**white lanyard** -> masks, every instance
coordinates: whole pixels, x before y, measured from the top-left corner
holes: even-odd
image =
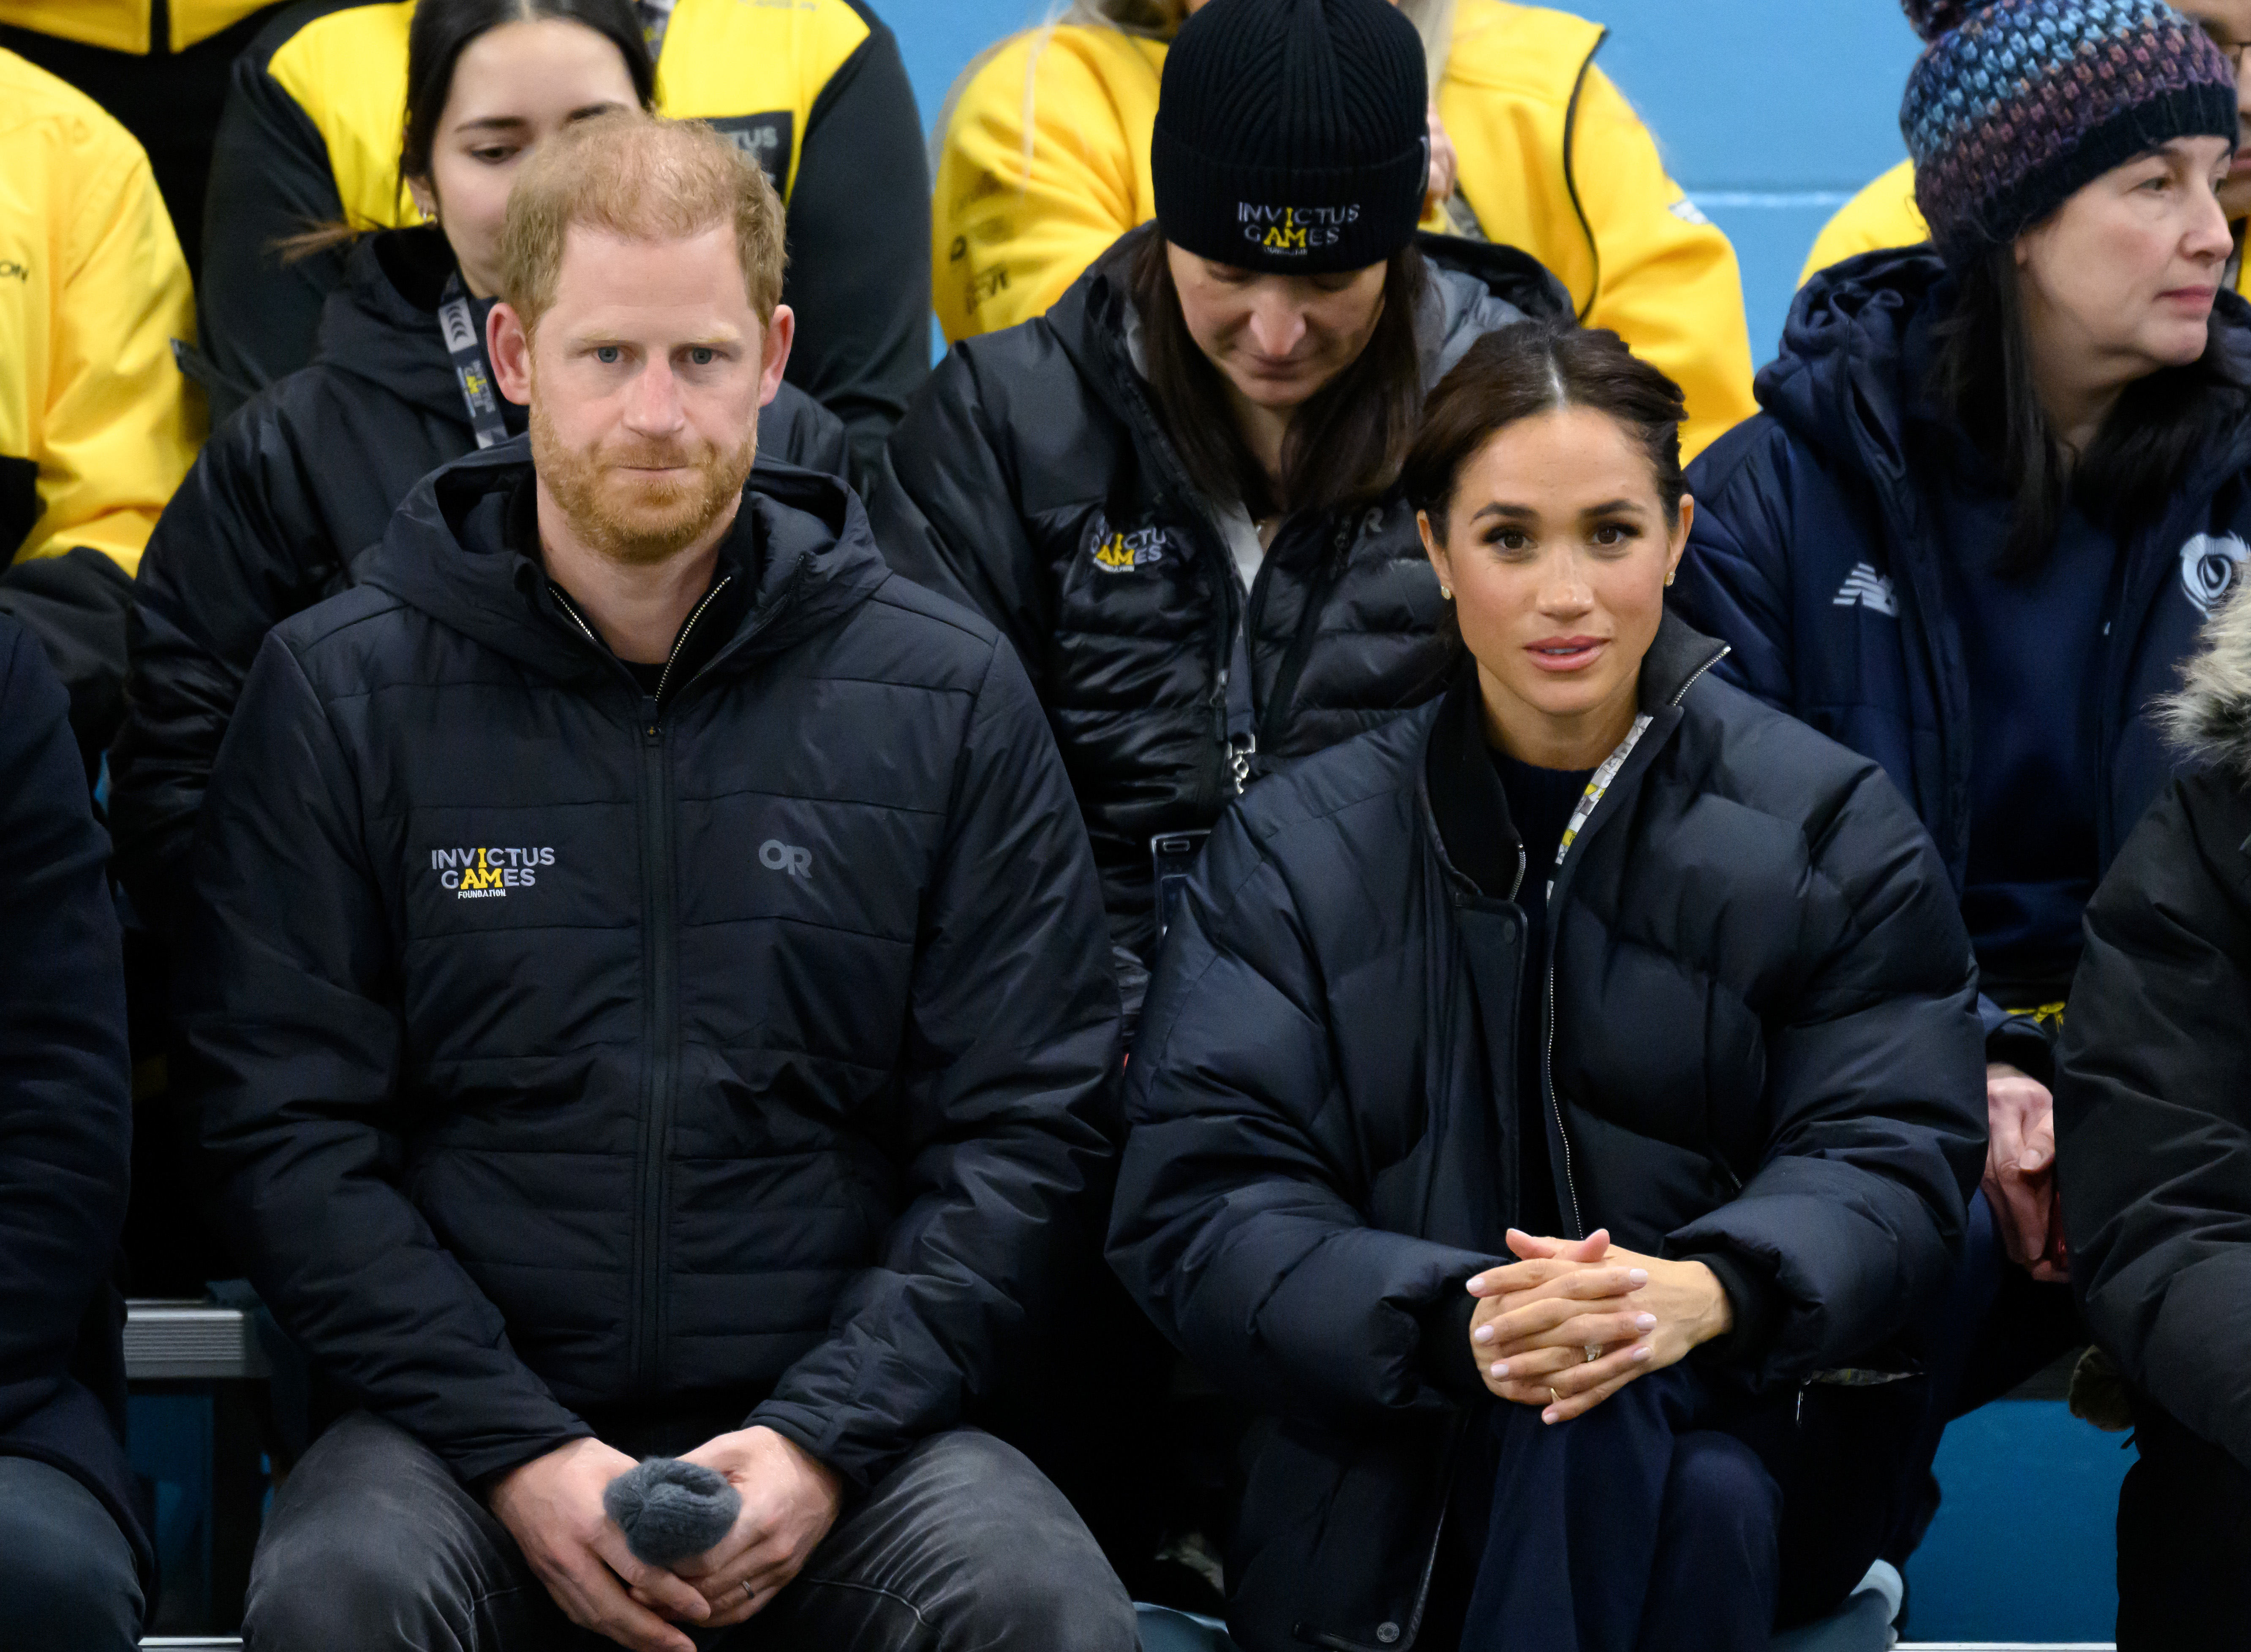
[[[1639,713],[1624,739],[1593,774],[1562,835],[1547,884],[1546,896],[1552,901],[1555,871],[1559,870],[1573,841],[1653,720],[1652,713]]]

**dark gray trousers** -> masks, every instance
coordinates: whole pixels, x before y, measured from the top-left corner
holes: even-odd
[[[982,1432],[963,1428],[931,1437],[844,1514],[796,1579],[758,1616],[731,1629],[690,1633],[711,1652],[1132,1652],[1138,1644],[1132,1602],[1070,1506],[1020,1453]],[[246,1608],[246,1645],[253,1652],[595,1652],[611,1643],[567,1622],[502,1525],[417,1439],[364,1412],[343,1419],[310,1448],[276,1496],[256,1553]]]
[[[144,1604],[131,1547],[103,1503],[72,1476],[39,1461],[0,1455],[0,1644],[12,1652],[130,1652],[136,1647]]]

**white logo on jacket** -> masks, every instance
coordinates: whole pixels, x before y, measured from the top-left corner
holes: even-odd
[[[2180,550],[2184,592],[2202,614],[2208,616],[2230,589],[2251,548],[2242,538],[2232,534],[2216,536],[2202,534],[2192,536]]]
[[[1889,577],[1878,573],[1870,563],[1858,563],[1846,577],[1832,605],[1839,607],[1863,606],[1875,612],[1896,619],[1898,612],[1894,589]]]

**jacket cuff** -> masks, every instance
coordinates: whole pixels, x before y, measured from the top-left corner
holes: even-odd
[[[1480,1301],[1464,1289],[1456,1301],[1436,1303],[1422,1312],[1419,1362],[1424,1379],[1449,1397],[1465,1403],[1486,1397],[1486,1392],[1469,1339],[1472,1322]]]
[[[1702,1262],[1714,1274],[1729,1302],[1733,1317],[1731,1331],[1697,1351],[1710,1363],[1729,1369],[1748,1369],[1757,1365],[1771,1347],[1784,1314],[1780,1291],[1773,1282],[1747,1268],[1739,1257],[1724,1251],[1696,1253],[1681,1260]]]
[[[1987,1031],[1985,1041],[1986,1061],[2011,1064],[2043,1086],[2053,1089],[2054,1082],[2054,1039],[2046,1026],[2028,1016],[2008,1016]]]

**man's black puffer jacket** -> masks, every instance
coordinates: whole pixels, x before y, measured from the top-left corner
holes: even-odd
[[[346,284],[328,301],[315,362],[269,387],[213,435],[161,518],[143,559],[128,623],[132,666],[127,723],[112,754],[112,820],[120,872],[144,916],[158,917],[172,902],[206,780],[243,683],[268,628],[354,583],[353,558],[377,543],[412,485],[434,468],[477,449],[436,313],[453,259],[440,231],[424,227],[373,235],[353,249]],[[787,384],[759,417],[760,457],[844,476],[849,452],[842,422]],[[501,401],[512,433],[524,429],[525,410]]]
[[[2249,1469],[2251,1462],[2251,605],[2239,594],[2215,615],[2177,704],[2174,729],[2208,766],[2174,782],[2149,809],[2087,909],[2086,943],[2062,1029],[2055,1089],[2057,1172],[2076,1289],[2092,1331],[2140,1394]]]
[[[862,1485],[987,1388],[1039,1309],[1058,1233],[1110,1172],[1118,1006],[1105,962],[1080,938],[1101,930],[1098,888],[1052,737],[1012,653],[985,623],[889,573],[848,488],[809,472],[754,473],[709,610],[709,661],[652,700],[503,536],[532,473],[521,443],[447,467],[417,487],[354,589],[274,629],[251,677],[198,825],[191,909],[175,986],[186,1048],[179,1079],[197,1110],[229,1240],[267,1304],[321,1369],[475,1481],[588,1432],[669,1451],[750,1420],[776,1427]]]
[[[1476,727],[1473,677],[1430,706],[1255,787],[1214,831],[1164,951],[1126,1073],[1129,1136],[1112,1213],[1110,1258],[1139,1302],[1209,1377],[1278,1421],[1252,1472],[1227,1569],[1233,1635],[1250,1652],[1318,1645],[1405,1649],[1416,1641],[1463,1406],[1484,1403],[1468,1352],[1465,1280],[1500,1260],[1516,1208],[1517,1039],[1524,931],[1518,908],[1479,893],[1445,848],[1427,779],[1444,727]],[[1550,899],[1546,1013],[1554,1022],[1543,1098],[1555,1201],[1575,1234],[1608,1226],[1618,1245],[1650,1255],[1716,1257],[1772,1303],[1759,1348],[1717,1349],[1754,1389],[1769,1393],[1871,1351],[1945,1278],[1983,1158],[1983,1066],[1970,949],[1943,866],[1880,769],[1704,673],[1723,649],[1668,619],[1642,670],[1642,705],[1653,720],[1572,845]]]
[[[1126,235],[1042,318],[955,346],[890,437],[892,485],[878,486],[869,508],[883,551],[904,573],[987,614],[1016,646],[1048,710],[1088,822],[1118,946],[1145,961],[1153,948],[1152,835],[1209,827],[1236,789],[1229,767],[1222,671],[1246,601],[1257,740],[1254,775],[1363,731],[1437,693],[1447,668],[1442,603],[1409,506],[1395,491],[1366,511],[1298,514],[1281,525],[1246,599],[1213,508],[1196,493],[1159,424],[1129,341],[1131,266],[1153,225]],[[1434,274],[1417,318],[1426,390],[1486,332],[1530,315],[1568,315],[1569,297],[1540,265],[1512,249],[1423,237]]]

